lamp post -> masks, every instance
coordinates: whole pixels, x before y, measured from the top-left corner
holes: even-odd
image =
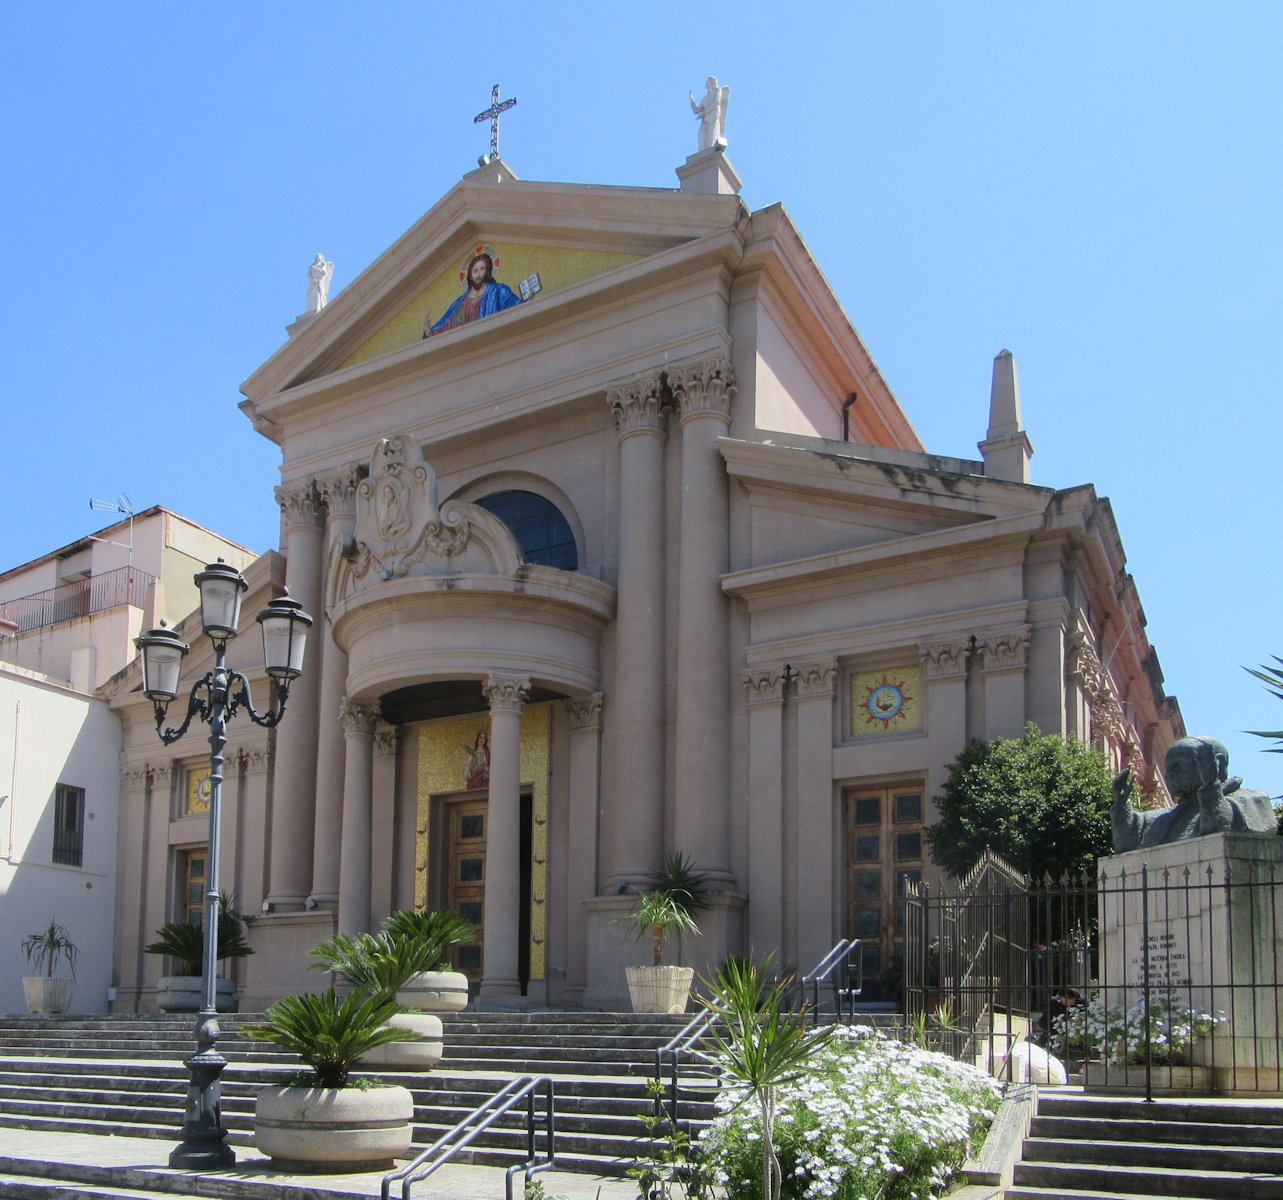
[[[177,695],[183,658],[190,647],[163,623],[134,640],[143,657],[143,694],[153,702],[158,736],[166,746],[184,736],[195,716],[209,726],[210,762],[210,798],[202,972],[202,1003],[195,1027],[196,1052],[185,1060],[189,1076],[183,1139],[168,1158],[170,1167],[188,1169],[219,1169],[235,1163],[235,1152],[225,1144],[226,1132],[222,1122],[220,1077],[226,1061],[215,1049],[219,1031],[216,1008],[221,792],[227,722],[243,708],[258,726],[275,728],[284,712],[290,682],[301,674],[307,630],[313,623],[299,603],[286,596],[273,600],[257,617],[262,629],[266,673],[277,682],[277,706],[260,715],[252,705],[248,679],[225,665],[226,643],[237,634],[242,597],[248,586],[241,573],[220,559],[193,577],[200,590],[203,631],[214,645],[215,667],[192,686],[185,718],[178,728],[163,728],[168,705]]]

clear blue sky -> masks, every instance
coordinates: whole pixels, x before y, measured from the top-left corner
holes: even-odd
[[[783,200],[930,450],[970,458],[984,432],[991,358],[1004,347],[1016,354],[1036,483],[1063,488],[1091,481],[1112,502],[1170,690],[1178,696],[1190,730],[1222,736],[1250,786],[1283,792],[1283,758],[1236,730],[1283,727],[1283,708],[1241,670],[1283,650],[1279,547],[1280,381],[1283,3],[1007,4],[607,5],[235,2],[219,4],[8,4],[0,8],[0,377],[9,490],[0,566],[12,566],[100,527],[87,501],[126,492],[138,508],[159,502],[260,551],[276,543],[276,455],[237,409],[239,382],[277,348],[304,301],[306,265],[318,250],[334,261],[336,294],[459,179],[487,147],[485,127],[472,125],[496,81],[520,102],[502,121],[502,156],[523,179],[668,186],[696,138],[685,95],[712,72],[731,88],[729,152],[753,209]]]

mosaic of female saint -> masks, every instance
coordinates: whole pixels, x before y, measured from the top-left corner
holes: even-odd
[[[472,746],[464,745],[465,758],[464,769],[465,786],[469,789],[479,789],[488,787],[490,767],[490,752],[487,732],[483,730],[477,733]]]
[[[491,246],[478,246],[460,273],[460,279],[464,292],[435,323],[431,323],[431,313],[425,319],[424,339],[519,305],[524,299],[506,285],[495,279],[494,272],[499,263],[499,254]]]

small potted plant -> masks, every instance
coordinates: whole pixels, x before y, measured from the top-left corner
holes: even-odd
[[[202,1006],[201,981],[204,941],[203,927],[183,922],[172,922],[158,929],[158,940],[144,948],[146,953],[167,956],[176,962],[176,974],[162,977],[158,982],[157,1004],[164,1012],[198,1012]],[[218,938],[216,956],[220,963],[227,959],[244,957],[254,952],[246,940],[242,916],[235,910],[232,898],[224,892],[219,895]],[[216,1011],[233,1013],[237,1007],[234,981],[221,975],[216,979]]]
[[[239,1032],[242,1038],[270,1043],[298,1055],[307,1068],[282,1085],[262,1088],[255,1099],[254,1143],[280,1169],[331,1173],[385,1170],[408,1153],[412,1140],[413,1095],[405,1087],[376,1085],[372,1080],[351,1077],[352,1067],[370,1051],[408,1036],[388,1023],[398,1010],[395,1002],[357,991],[340,1001],[332,987],[324,993],[285,997],[265,1011],[263,1023],[246,1026]]]
[[[75,965],[78,949],[71,940],[67,929],[52,918],[47,927],[26,937],[20,945],[32,970],[44,973],[23,977],[24,993],[29,1012],[45,1014],[65,1012],[69,1006],[75,983]],[[71,978],[54,978],[54,972],[64,959],[71,973]]]
[[[398,989],[399,1001],[406,1007],[428,1012],[461,1012],[468,1004],[468,978],[463,973],[451,970],[446,956],[454,946],[474,941],[476,934],[475,926],[452,910],[426,911],[400,910],[389,915],[381,926],[382,932],[398,940],[420,944],[430,965],[419,972]]]
[[[708,908],[707,877],[679,852],[666,856],[663,868],[647,877],[647,889],[640,894],[636,906],[624,921],[638,940],[650,935],[653,961],[649,966],[625,968],[633,1011],[640,1013],[680,1013],[685,1011],[693,978],[693,968],[665,965],[662,961],[664,941],[672,931],[699,934],[696,914]]]
[[[335,935],[309,952],[315,968],[335,972],[356,989],[368,993],[381,1003],[395,1002],[396,1012],[388,1021],[389,1026],[402,1030],[409,1040],[388,1042],[369,1051],[361,1058],[364,1065],[390,1067],[400,1070],[430,1070],[443,1054],[442,1023],[438,1016],[417,1010],[402,991],[408,982],[438,963],[436,948],[423,942],[396,938],[385,931],[378,934]]]

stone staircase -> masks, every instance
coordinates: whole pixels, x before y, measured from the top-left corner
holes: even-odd
[[[516,1074],[551,1075],[556,1095],[558,1162],[564,1170],[622,1175],[641,1151],[639,1113],[649,1107],[645,1086],[654,1071],[654,1051],[682,1028],[688,1017],[587,1013],[468,1013],[444,1015],[445,1058],[432,1073],[378,1074],[411,1090],[415,1100],[415,1143],[427,1146]],[[181,1060],[193,1050],[193,1016],[130,1015],[93,1018],[0,1018],[0,1127],[176,1140],[182,1120],[187,1074]],[[223,1017],[219,1049],[229,1061],[223,1075],[222,1104],[229,1145],[251,1146],[254,1097],[259,1086],[278,1082],[299,1068],[298,1059],[263,1044],[239,1040],[236,1030],[255,1019],[251,1015]],[[524,1121],[515,1115],[489,1130],[462,1157],[462,1161],[505,1167],[524,1159]],[[683,1094],[684,1115],[699,1122],[712,1116],[709,1094],[692,1088]]]
[[[1178,1099],[1148,1103],[1138,1098],[1086,1095],[1069,1091],[1042,1091],[1021,1161],[1014,1168],[1014,1185],[1005,1192],[1006,1200],[1128,1200],[1158,1196],[1186,1200],[1224,1198],[1235,1200],[1283,1200],[1283,1100]]]

